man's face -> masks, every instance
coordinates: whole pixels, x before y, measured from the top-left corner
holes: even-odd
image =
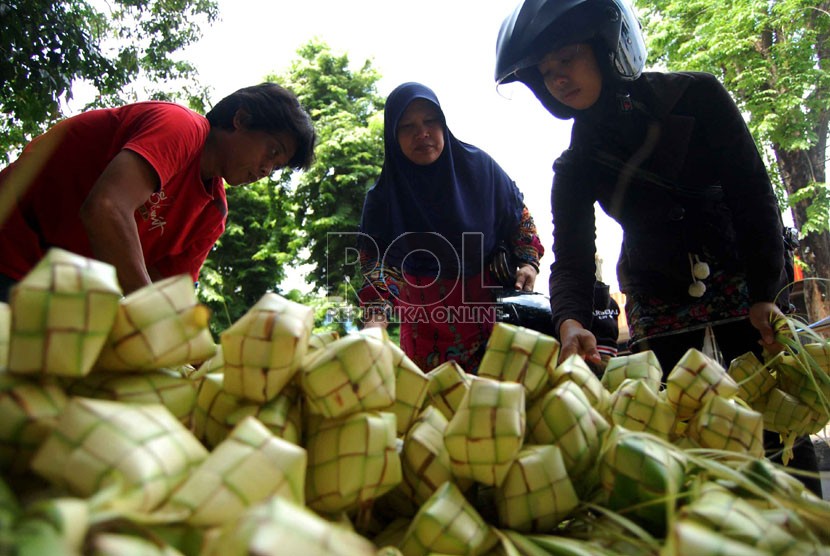
[[[228,136],[223,154],[222,176],[229,185],[242,185],[254,182],[269,176],[275,171],[286,166],[292,158],[296,152],[297,145],[295,137],[287,131],[277,132],[269,132],[246,129],[235,117],[233,130]]]

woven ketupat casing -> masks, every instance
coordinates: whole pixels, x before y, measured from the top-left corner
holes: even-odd
[[[772,388],[776,387],[777,381],[764,364],[750,351],[733,359],[727,370],[727,374],[735,381],[738,386],[737,396],[750,404],[766,396]]]
[[[495,492],[495,500],[500,523],[507,528],[523,532],[550,532],[579,505],[580,501],[568,474],[559,448],[554,445],[530,445],[524,447],[511,466],[503,483]]]
[[[215,354],[216,346],[209,330],[210,309],[198,302],[190,275],[178,275],[155,282],[131,293],[120,301],[112,330],[96,364],[96,369],[117,371],[153,370],[164,367],[173,367],[206,360]]]
[[[719,396],[714,396],[709,398],[704,405],[689,422],[688,434],[703,447],[749,454],[759,458],[764,457],[763,432],[763,414],[740,405],[733,400],[729,400]]]
[[[668,441],[675,426],[676,414],[674,408],[653,390],[647,379],[639,378],[635,379],[626,378],[611,396],[609,415],[613,424],[620,425],[630,430],[649,432]]]
[[[436,407],[448,420],[452,418],[466,395],[473,379],[473,375],[469,375],[454,361],[450,360],[436,367],[426,374],[429,380],[427,404]]]
[[[456,485],[451,482],[446,482],[423,504],[408,528],[400,545],[401,552],[407,556],[425,556],[429,554],[484,554],[496,544],[497,540],[490,527],[477,511],[465,498]]]
[[[710,396],[719,395],[728,399],[738,393],[738,386],[735,382],[726,372],[721,365],[698,350],[691,348],[686,352],[667,377],[666,393],[668,402],[675,408],[679,419],[686,420],[693,416]]]
[[[186,520],[193,525],[208,526],[220,525],[235,519],[247,508],[271,496],[281,496],[299,505],[304,505],[306,451],[300,447],[273,436],[255,417],[249,416],[242,420],[224,441],[218,445],[173,494],[162,510],[186,509],[188,516]]]
[[[100,354],[114,323],[121,293],[114,266],[54,248],[11,290],[9,304],[12,312],[9,340],[8,371],[28,374],[41,373],[68,376],[83,376],[89,373]]]
[[[454,416],[449,420],[444,439],[454,475],[476,481],[486,485],[497,486],[503,481],[510,466],[523,444],[526,424],[524,387],[520,383],[504,382],[486,378],[475,378]]]
[[[559,446],[569,474],[575,480],[593,465],[599,452],[603,433],[609,429],[609,425],[603,416],[593,408],[583,390],[575,382],[565,381],[536,401],[527,409],[528,441],[537,444],[555,444]]]
[[[559,342],[554,338],[530,329],[505,323],[499,322],[494,325],[477,376],[521,383],[525,387],[528,400],[535,399],[548,388],[547,382],[549,373],[555,368],[559,353]]]
[[[298,370],[307,352],[309,339],[313,325],[313,312],[311,308],[269,292],[264,295],[252,308],[220,336],[224,359],[224,388],[233,395],[256,402],[266,402],[275,398],[292,379]]]
[[[204,556],[222,556],[252,554],[316,555],[337,556],[376,556],[376,549],[370,541],[353,531],[324,519],[307,508],[296,504],[282,497],[274,496],[246,510],[237,519],[227,523],[200,553]]]
[[[34,453],[56,425],[57,421],[67,402],[67,396],[55,377],[31,377],[0,372],[0,469],[14,473],[23,473],[27,471]]]
[[[207,457],[208,453],[202,444],[162,405],[142,405],[74,397],[66,406],[58,420],[58,425],[41,445],[32,462],[32,469],[41,476],[79,496],[90,496],[113,484],[119,484],[119,496],[110,504],[121,509],[149,512],[169,496],[172,491],[192,469]]]
[[[614,393],[626,378],[643,379],[654,392],[659,392],[662,378],[662,368],[653,351],[647,350],[641,352],[614,357],[610,359],[601,378],[601,382],[609,392]]]
[[[394,413],[361,412],[338,419],[329,419],[312,416],[307,425],[306,447],[308,454],[308,467],[306,479],[306,498],[308,506],[321,513],[331,514],[352,509],[361,504],[379,497],[398,485],[402,479],[400,458],[397,452]]]
[[[382,339],[361,333],[348,335],[327,345],[304,361],[300,376],[300,383],[310,410],[327,418],[336,418],[363,411],[391,409],[396,400],[395,369],[393,365],[393,353],[389,344]]]

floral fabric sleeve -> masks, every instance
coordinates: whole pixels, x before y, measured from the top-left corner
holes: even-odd
[[[510,240],[513,254],[519,265],[529,264],[539,271],[539,262],[544,253],[544,248],[538,236],[534,220],[526,206],[523,206],[522,216],[519,226],[514,235]]]
[[[379,260],[366,251],[360,250],[360,257],[361,268],[364,278],[364,286],[357,292],[361,306],[379,306],[386,310],[394,306],[400,295],[400,289],[401,275],[398,269],[383,266]]]

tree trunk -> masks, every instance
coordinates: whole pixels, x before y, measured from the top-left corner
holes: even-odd
[[[830,315],[830,233],[824,231],[820,233],[814,232],[806,234],[800,241],[799,251],[802,261],[808,266],[805,270],[804,295],[805,304],[807,308],[809,321],[814,322]],[[783,183],[789,195],[811,184],[826,182],[825,161],[826,141],[822,140],[810,150],[786,151],[775,149],[776,157]],[[797,228],[801,229],[807,221],[807,209],[810,201],[801,201],[792,208],[793,219]],[[819,132],[821,137],[827,137],[826,123]]]

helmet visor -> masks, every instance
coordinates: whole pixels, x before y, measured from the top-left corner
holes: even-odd
[[[620,11],[621,24],[617,46],[612,55],[612,65],[619,78],[625,80],[633,80],[638,78],[645,64],[646,56],[646,50],[638,19],[632,8],[626,1],[614,0],[614,4]]]

